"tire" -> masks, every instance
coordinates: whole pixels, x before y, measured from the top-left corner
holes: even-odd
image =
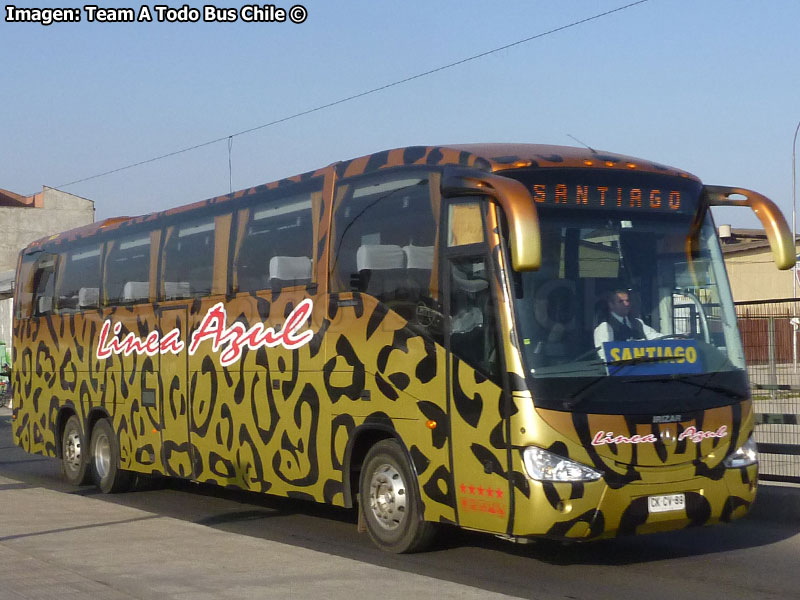
[[[104,418],[97,421],[92,431],[91,444],[91,474],[95,483],[102,492],[107,494],[128,491],[132,486],[135,478],[133,473],[120,468],[120,455],[118,439],[109,420]]]
[[[409,553],[423,550],[430,544],[435,533],[435,524],[424,521],[421,509],[420,495],[415,477],[404,452],[396,440],[388,439],[379,442],[372,447],[365,458],[361,473],[359,489],[359,503],[368,533],[375,544],[382,549],[394,553]]]
[[[89,469],[88,446],[80,420],[76,415],[72,415],[66,422],[61,439],[61,474],[69,484],[76,486],[86,485],[91,482],[91,475]]]

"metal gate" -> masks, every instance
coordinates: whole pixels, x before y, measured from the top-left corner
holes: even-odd
[[[755,437],[758,445],[760,464],[760,478],[767,480],[800,482],[800,337],[799,302],[795,299],[739,302],[735,303],[748,369],[756,415]]]

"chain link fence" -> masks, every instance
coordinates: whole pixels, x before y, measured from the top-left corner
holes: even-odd
[[[794,299],[736,302],[736,311],[747,363],[756,415],[755,437],[758,444],[760,463],[760,478],[768,480],[800,482],[800,318],[800,302]]]

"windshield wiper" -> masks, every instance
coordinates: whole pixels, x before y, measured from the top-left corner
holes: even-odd
[[[654,356],[643,356],[617,361],[594,361],[589,365],[617,366],[622,367],[646,363],[654,363],[670,361],[674,361],[676,357]],[[586,395],[589,390],[602,381],[609,380],[613,375],[605,374],[595,378],[578,391],[570,396],[570,398],[563,403],[566,409],[573,409],[583,403],[587,397]],[[625,383],[643,383],[649,381],[673,381],[669,378],[664,378],[657,380],[642,380],[628,381]]]
[[[596,366],[600,365],[607,366],[626,366],[644,363],[650,363],[670,361],[673,361],[677,358],[673,356],[641,356],[629,359],[625,359],[612,361],[604,361],[600,360],[589,362],[587,366]]]
[[[704,390],[704,389],[722,394],[731,398],[743,398],[747,396],[744,395],[731,388],[709,385],[695,381],[678,377],[663,377],[661,378],[629,381],[628,383],[650,383],[648,382],[663,383],[678,382]],[[715,374],[711,374],[712,378]]]

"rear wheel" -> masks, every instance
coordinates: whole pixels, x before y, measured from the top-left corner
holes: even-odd
[[[120,468],[120,456],[118,440],[109,419],[100,419],[95,425],[92,432],[91,449],[91,457],[92,475],[96,484],[103,493],[116,493],[126,491],[131,488],[134,478],[134,474]]]
[[[415,552],[422,550],[429,545],[435,532],[435,524],[423,520],[419,491],[409,463],[399,443],[395,440],[383,440],[372,447],[366,457],[361,472],[359,495],[360,507],[370,536],[376,545],[385,550],[397,553]]]
[[[91,478],[88,466],[88,447],[80,420],[76,415],[72,415],[67,421],[62,434],[61,457],[61,472],[66,481],[72,485],[80,486],[90,483]]]

